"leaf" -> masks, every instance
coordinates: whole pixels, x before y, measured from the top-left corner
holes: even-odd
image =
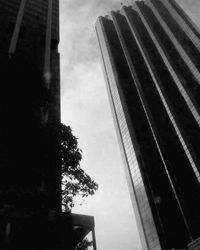
[[[93,195],[98,188],[98,184],[93,180],[91,178],[80,166],[80,162],[82,159],[82,150],[78,146],[78,142],[76,137],[72,133],[72,129],[68,126],[61,123],[60,126],[60,130],[61,152],[62,174],[62,185],[63,205],[68,212],[74,205],[73,201],[75,196],[79,195],[83,198],[88,196]]]

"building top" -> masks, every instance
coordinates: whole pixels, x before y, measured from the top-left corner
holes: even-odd
[[[45,35],[46,30],[46,26],[48,9],[48,0],[10,0],[8,1],[0,0],[0,6],[1,12],[5,14],[10,16],[10,23],[15,23],[19,9],[20,4],[24,3],[25,4],[24,8],[22,25],[27,26],[34,27],[41,32],[42,35]],[[52,18],[52,38],[58,40],[59,40],[59,1],[57,0],[52,0],[52,11],[53,9]]]

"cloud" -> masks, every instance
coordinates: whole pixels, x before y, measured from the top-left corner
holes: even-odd
[[[84,213],[94,214],[96,222],[96,229],[98,249],[112,249],[119,250],[124,249],[131,250],[134,246],[138,245],[138,237],[133,235],[134,231],[137,236],[137,230],[135,225],[134,218],[123,170],[110,109],[104,81],[95,31],[95,24],[97,16],[107,14],[109,10],[118,8],[121,4],[116,0],[109,1],[103,0],[74,0],[68,1],[64,0],[60,2],[61,15],[60,19],[61,25],[61,40],[59,49],[61,52],[61,72],[62,94],[62,121],[71,126],[75,136],[79,138],[79,146],[83,151],[83,158],[81,165],[88,173],[91,177],[95,179],[100,186],[98,193],[93,197],[88,200],[88,205],[78,208],[77,212]],[[116,235],[121,239],[116,242]],[[115,208],[115,213],[112,212]]]
[[[61,53],[61,73],[62,95],[62,121],[71,126],[75,136],[79,138],[79,145],[83,150],[83,154],[82,167],[100,184],[100,188],[96,196],[90,198],[87,205],[78,210],[81,214],[83,211],[95,214],[96,224],[98,249],[111,250],[113,249],[118,250],[124,249],[128,250],[137,249],[141,249],[139,243],[138,236],[124,174],[112,118],[105,86],[105,83],[100,62],[100,55],[94,26],[98,15],[106,15],[111,10],[120,8],[120,0],[60,0],[60,25],[61,40],[59,49]],[[196,0],[179,0],[179,4],[186,9],[195,22],[200,21],[200,1]],[[125,1],[128,4],[132,1]]]
[[[110,1],[101,0],[95,1],[86,0],[84,1],[77,0],[73,1],[60,1],[61,15],[60,21],[61,23],[61,35],[60,50],[66,52],[61,54],[61,72],[64,72],[61,77],[62,77],[62,90],[65,91],[67,85],[70,79],[76,80],[76,74],[78,65],[83,64],[87,65],[88,68],[90,68],[90,63],[92,64],[95,62],[99,61],[99,50],[96,37],[95,30],[95,22],[97,18],[100,14],[106,14],[107,11],[113,8],[115,8],[120,5],[116,0]],[[74,81],[74,86],[76,86],[76,81]],[[64,73],[67,72],[67,74]]]

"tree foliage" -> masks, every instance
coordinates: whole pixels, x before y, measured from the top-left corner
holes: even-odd
[[[61,124],[61,152],[62,174],[62,185],[63,205],[66,211],[70,211],[74,204],[74,197],[78,195],[83,198],[88,196],[93,195],[98,188],[98,184],[93,180],[91,178],[80,166],[80,162],[82,158],[82,151],[78,146],[78,142],[76,137],[72,133],[71,127]]]

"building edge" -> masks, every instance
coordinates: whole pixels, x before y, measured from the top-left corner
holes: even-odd
[[[133,182],[129,168],[129,166],[124,146],[121,132],[120,131],[119,123],[117,117],[113,99],[111,92],[108,75],[106,69],[103,53],[101,44],[100,43],[100,37],[99,32],[102,28],[101,21],[101,17],[99,17],[95,25],[96,34],[100,49],[101,56],[101,60],[102,68],[104,75],[104,79],[105,79],[108,96],[110,106],[113,119],[114,119],[114,124],[117,137],[117,140],[119,145],[121,158],[122,159],[125,172],[126,179],[128,183],[129,194],[134,211],[134,215],[136,220],[138,232],[139,232],[140,240],[142,247],[143,250],[147,250],[149,249],[147,243],[145,232],[143,228],[143,226],[140,212],[137,201]]]

